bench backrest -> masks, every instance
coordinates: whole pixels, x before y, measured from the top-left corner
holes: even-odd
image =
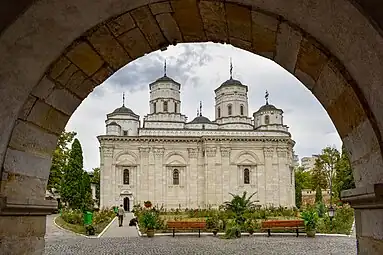
[[[304,221],[302,220],[272,220],[268,221],[263,221],[262,224],[262,228],[266,228],[281,227],[303,227],[304,225]]]
[[[206,222],[197,222],[179,221],[168,221],[167,224],[168,228],[190,228],[201,229],[205,229],[206,227]]]

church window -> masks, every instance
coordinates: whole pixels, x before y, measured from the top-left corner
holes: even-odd
[[[156,113],[157,111],[156,106],[156,102],[154,102],[153,105],[153,112]]]
[[[128,136],[128,131],[123,131],[123,135],[126,136]]]
[[[250,172],[248,168],[245,168],[244,171],[244,184],[250,184]]]
[[[129,174],[129,170],[127,169],[126,168],[123,172],[123,184],[129,184],[129,176],[130,178]]]
[[[203,129],[205,129],[205,125],[203,123],[202,128]]]
[[[228,105],[228,114],[229,116],[232,115],[232,105]]]
[[[179,185],[179,171],[178,169],[174,169],[173,172],[173,185]]]
[[[163,104],[163,111],[166,112],[168,111],[168,103],[166,100]]]
[[[243,115],[244,115],[244,107],[242,104],[240,107],[240,114]]]
[[[178,105],[176,101],[174,104],[174,112],[177,113],[177,109]]]
[[[270,122],[270,118],[269,115],[266,115],[265,118],[265,123],[267,126]]]
[[[217,112],[218,110],[218,118],[222,117],[221,116],[221,110],[219,106]]]

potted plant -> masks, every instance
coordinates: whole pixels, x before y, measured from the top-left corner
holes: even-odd
[[[153,237],[154,235],[154,230],[156,229],[157,225],[157,218],[155,213],[150,211],[145,211],[142,215],[140,220],[142,224],[142,226],[146,229],[146,233],[148,237]]]
[[[308,209],[304,211],[301,213],[301,217],[304,221],[306,233],[308,237],[315,237],[317,224],[319,218],[317,213],[315,209],[313,208],[308,208]]]
[[[146,208],[150,208],[152,205],[151,201],[146,201],[145,200],[144,205]]]

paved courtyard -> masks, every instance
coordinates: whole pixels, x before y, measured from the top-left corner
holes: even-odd
[[[318,254],[344,255],[342,254],[352,255],[356,254],[356,245],[354,237],[336,237],[318,236],[314,239],[310,239],[304,236],[297,238],[293,236],[272,236],[269,238],[265,236],[257,236],[249,237],[245,236],[239,239],[231,240],[224,240],[211,236],[207,236],[199,238],[195,236],[191,237],[181,236],[174,238],[170,236],[164,236],[152,238],[140,237],[106,237],[95,239],[91,239],[70,234],[63,230],[58,229],[50,222],[51,216],[47,217],[47,229],[45,255],[50,255],[89,254],[93,255],[102,254],[135,254],[139,255],[170,254],[241,254],[289,254],[293,255],[304,254]]]

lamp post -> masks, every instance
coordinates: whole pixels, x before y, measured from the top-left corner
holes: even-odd
[[[332,206],[331,204],[330,207],[328,211],[330,219],[330,223],[331,229],[332,232],[332,226],[333,228],[332,222],[333,218],[335,215],[335,210]]]

